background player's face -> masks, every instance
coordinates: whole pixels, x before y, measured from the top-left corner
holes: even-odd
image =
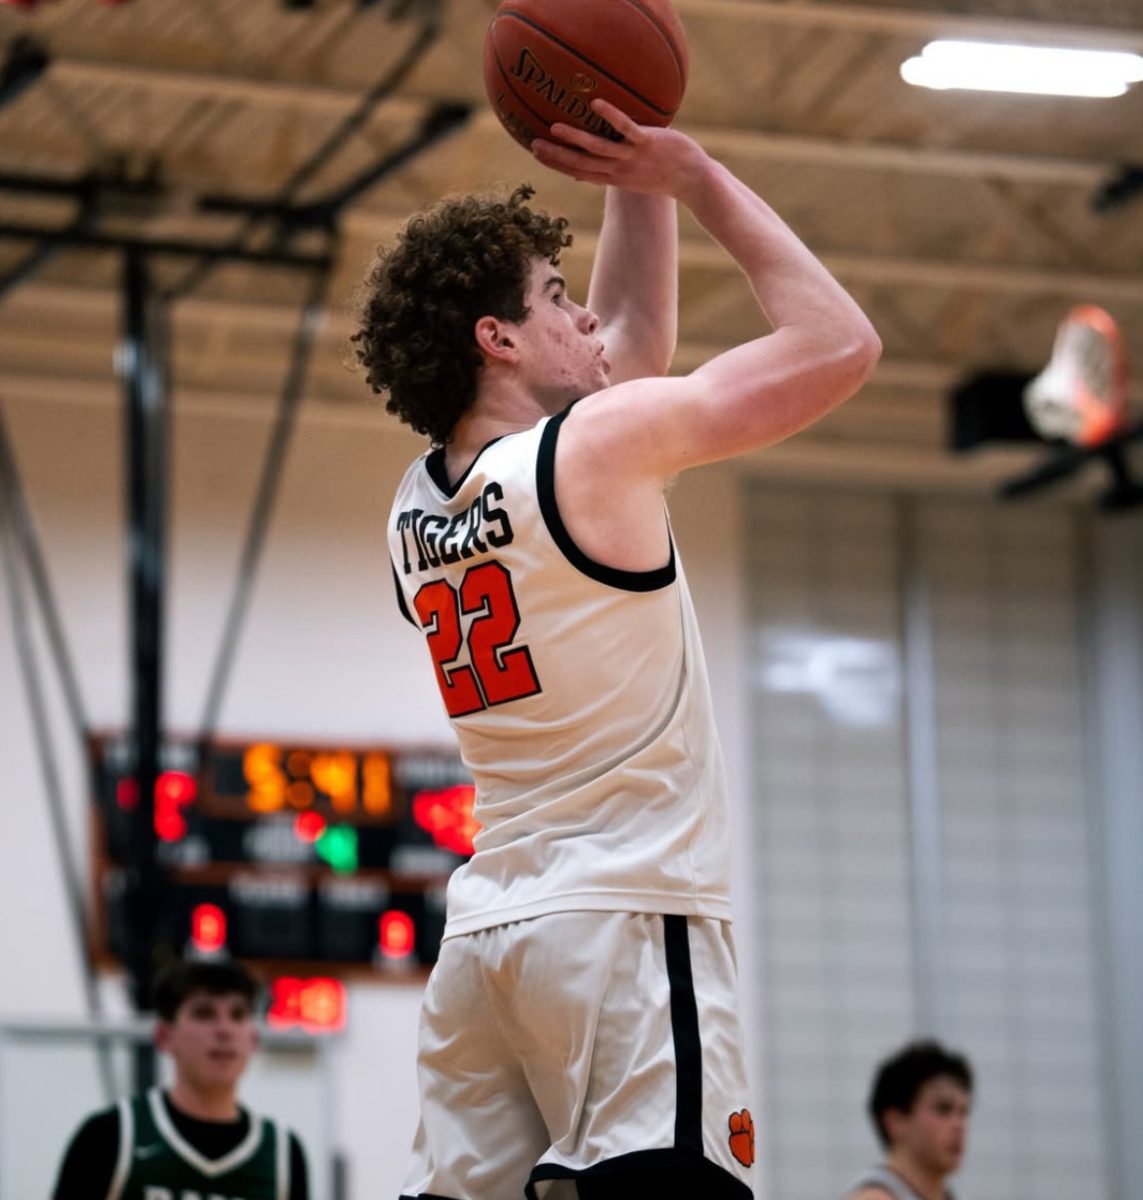
[[[592,312],[570,300],[560,271],[544,258],[534,258],[524,299],[529,311],[523,322],[512,327],[512,335],[518,339],[523,379],[548,412],[558,412],[570,402],[606,387],[610,368],[605,356],[603,344],[596,334],[598,319]]]
[[[958,1168],[965,1149],[968,1120],[971,1109],[971,1096],[960,1083],[950,1077],[938,1076],[926,1082],[919,1092],[909,1113],[890,1113],[892,1120],[889,1130],[894,1150],[903,1150],[916,1162],[927,1170],[944,1175],[950,1174]]]
[[[257,1033],[249,1000],[239,994],[214,995],[204,992],[194,992],[184,1001],[171,1022],[160,1022],[155,1033],[158,1048],[172,1055],[179,1078],[197,1090],[209,1092],[234,1087],[243,1073],[257,1042]]]

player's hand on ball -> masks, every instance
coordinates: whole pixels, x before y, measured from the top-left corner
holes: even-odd
[[[688,136],[675,130],[638,124],[609,102],[595,98],[591,108],[622,135],[623,141],[614,141],[569,124],[557,123],[551,126],[550,139],[534,138],[531,148],[534,155],[542,164],[580,181],[613,186],[636,192],[671,195],[680,198],[706,152]]]

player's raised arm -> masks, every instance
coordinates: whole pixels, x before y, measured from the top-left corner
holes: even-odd
[[[673,196],[642,194],[619,188],[607,188],[605,211],[588,294],[588,308],[600,318],[599,335],[604,344],[611,367],[612,384],[647,376],[663,376],[669,368],[677,340],[678,277],[677,260],[677,207]]]
[[[576,407],[567,429],[590,423],[591,431],[583,440],[583,469],[622,470],[647,481],[663,479],[687,467],[740,454],[794,434],[852,395],[871,373],[881,350],[876,333],[855,302],[769,206],[690,138],[678,131],[638,126],[611,105],[596,100],[596,109],[625,136],[620,144],[565,126],[552,127],[560,142],[537,142],[533,148],[539,160],[576,178],[635,191],[671,195],[683,202],[744,272],[773,331],[716,357],[684,379],[633,382],[601,393]]]

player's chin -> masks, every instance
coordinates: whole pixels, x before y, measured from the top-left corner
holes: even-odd
[[[942,1168],[945,1173],[951,1173],[959,1168],[963,1156],[964,1148],[962,1147],[948,1148],[943,1156]]]
[[[211,1058],[206,1068],[207,1072],[216,1079],[224,1081],[241,1076],[247,1061],[246,1057],[238,1054],[217,1055]]]

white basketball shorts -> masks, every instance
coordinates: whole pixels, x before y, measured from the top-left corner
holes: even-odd
[[[649,1180],[669,1179],[702,1200],[750,1198],[754,1141],[735,993],[736,966],[730,927],[710,918],[577,910],[509,924],[446,940],[428,983],[421,1016],[418,1063],[421,1119],[401,1200],[564,1200],[571,1197],[652,1196]]]

